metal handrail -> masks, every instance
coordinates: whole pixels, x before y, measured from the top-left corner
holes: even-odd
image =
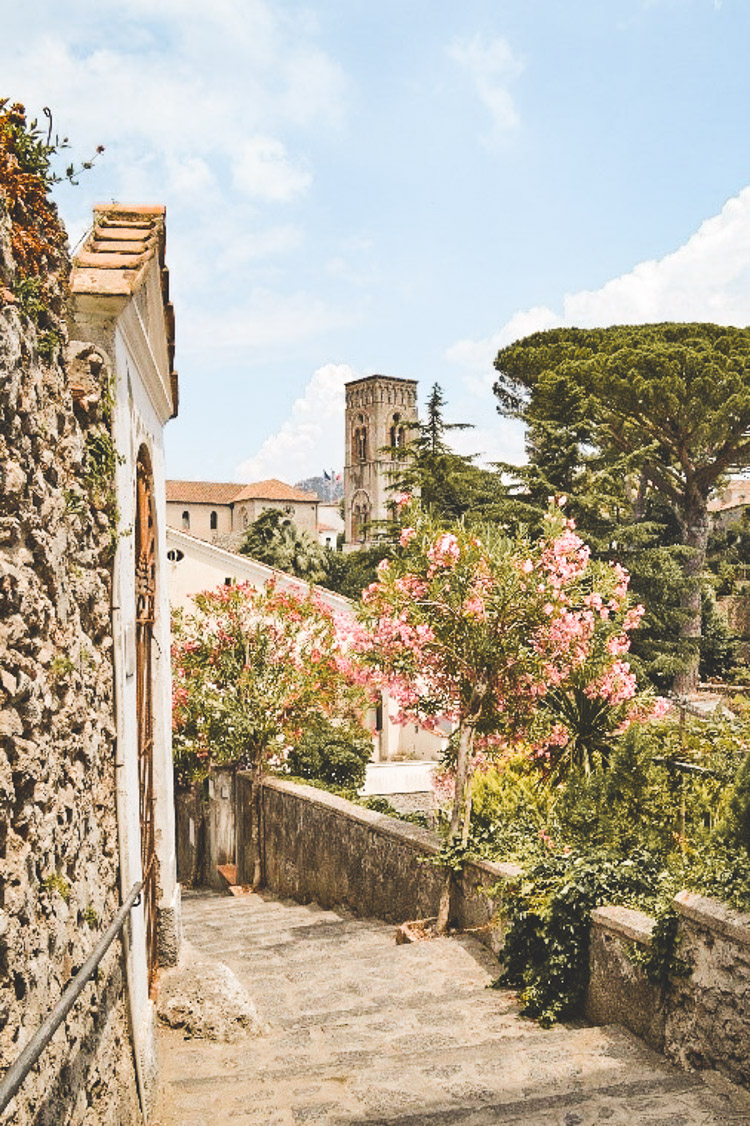
[[[58,1003],[9,1069],[0,1082],[0,1114],[4,1111],[18,1091],[25,1079],[58,1028],[70,1011],[88,981],[94,974],[110,946],[122,929],[132,907],[136,905],[143,888],[143,882],[139,881],[133,887],[108,928],[101,937],[93,952],[66,988]]]

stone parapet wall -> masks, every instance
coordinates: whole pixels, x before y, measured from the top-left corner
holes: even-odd
[[[342,903],[360,915],[377,917],[395,923],[437,916],[444,873],[428,861],[440,852],[439,836],[415,825],[373,811],[316,788],[267,777],[262,786],[262,832],[264,881],[277,894],[330,907]],[[480,928],[476,933],[488,945],[499,950],[502,929],[495,904],[488,890],[502,879],[521,873],[517,866],[478,862],[468,864],[452,900],[452,922],[463,929]],[[242,772],[237,777],[237,846],[238,882],[247,884],[252,878],[254,854],[251,838],[252,779]]]
[[[677,955],[693,970],[689,976],[672,978],[665,1004],[665,1052],[684,1066],[718,1069],[750,1087],[750,914],[740,914],[713,900],[684,890],[676,897],[674,905],[679,915]]]
[[[603,907],[593,912],[590,951],[590,981],[585,1015],[595,1024],[620,1023],[684,1067],[717,1069],[738,1082],[750,1087],[750,915],[741,915],[718,902],[684,890],[673,901],[678,915],[677,957],[689,972],[673,974],[665,988],[649,983],[638,957],[649,948],[655,920],[639,912],[619,907]]]
[[[646,953],[650,947],[655,920],[642,912],[618,906],[607,906],[593,910],[589,957],[589,983],[586,1000],[586,1016],[595,1025],[614,1023],[627,1027],[653,1048],[664,1050],[664,1019],[661,990],[649,982],[643,969],[634,956],[634,952]]]
[[[106,392],[94,371],[87,393],[75,402],[61,355],[65,344],[64,281],[51,281],[32,322],[9,291],[14,282],[7,223],[0,198],[0,621],[0,1069],[8,1067],[57,1002],[74,971],[84,962],[119,906],[118,840],[115,807],[115,764],[111,610],[112,526],[90,478],[89,438],[106,434]],[[104,1126],[140,1121],[120,947],[118,941],[30,1075],[2,1121],[17,1126],[54,1124]]]

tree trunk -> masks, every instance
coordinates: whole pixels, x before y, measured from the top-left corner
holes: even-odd
[[[459,741],[456,768],[455,790],[451,818],[449,840],[451,844],[461,841],[465,842],[468,837],[468,818],[470,814],[470,769],[475,730],[473,723],[467,722],[462,726]],[[449,919],[451,893],[454,875],[452,869],[448,868],[445,877],[436,925],[436,933],[445,934]]]
[[[255,766],[252,771],[252,807],[251,838],[253,846],[254,861],[252,887],[256,889],[260,887],[263,879],[261,826],[262,788],[261,784],[262,772],[259,766]]]
[[[675,676],[673,691],[680,697],[696,690],[699,680],[700,645],[702,624],[701,603],[701,579],[705,566],[709,528],[709,517],[706,499],[695,496],[682,522],[683,542],[690,550],[683,569],[685,582],[681,603],[681,607],[685,616],[679,633],[688,652],[685,668]]]

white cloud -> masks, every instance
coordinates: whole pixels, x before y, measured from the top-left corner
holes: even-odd
[[[514,130],[520,125],[520,119],[509,86],[522,73],[524,63],[513,51],[506,39],[498,37],[485,41],[478,35],[470,39],[455,42],[447,49],[450,57],[468,71],[478,96],[491,115],[496,133],[504,134]]]
[[[256,261],[278,255],[286,254],[299,248],[304,243],[304,234],[300,228],[292,225],[282,225],[258,230],[246,227],[243,232],[243,238],[228,245],[216,262],[220,270],[232,270]]]
[[[264,136],[256,136],[242,143],[234,161],[233,184],[250,197],[278,202],[287,201],[305,192],[312,182],[312,176],[309,170],[301,165],[295,166],[288,158],[285,146],[278,139]]]
[[[484,338],[459,340],[445,351],[446,358],[462,369],[467,393],[484,404],[495,377],[493,362],[499,349],[531,333],[561,326],[604,327],[613,324],[653,323],[663,321],[704,321],[741,326],[750,325],[750,186],[728,201],[719,214],[705,221],[682,247],[660,259],[641,262],[627,273],[613,279],[597,290],[584,290],[564,296],[560,312],[541,306],[516,312],[498,331]],[[470,431],[460,440],[469,453],[473,435],[479,440],[471,448],[485,450],[485,460],[523,461],[523,432],[520,424],[504,420],[496,431],[487,431],[487,444],[481,445],[481,431]]]
[[[232,171],[234,191],[258,201],[287,202],[308,188],[313,174],[292,141],[301,125],[327,130],[338,127],[347,102],[344,72],[318,45],[310,21],[265,0],[216,0],[209,6],[185,0],[127,0],[113,8],[80,0],[61,5],[39,0],[31,18],[28,6],[16,5],[8,15],[0,45],[0,64],[5,88],[37,115],[45,104],[54,108],[55,129],[70,136],[75,157],[84,160],[98,143],[107,150],[85,183],[102,198],[163,200],[186,213],[204,216],[219,205],[227,209],[233,202],[225,171]]]
[[[660,259],[641,262],[629,272],[611,280],[597,290],[584,290],[564,296],[560,313],[545,307],[537,307],[515,313],[497,332],[483,339],[465,339],[453,344],[446,352],[447,359],[464,369],[476,389],[483,395],[493,380],[492,364],[498,349],[533,332],[564,325],[584,327],[675,321],[704,321],[741,326],[750,324],[750,185],[727,202],[719,214],[705,221],[683,246]]]
[[[349,365],[329,363],[315,371],[302,396],[295,401],[289,417],[277,432],[266,439],[257,453],[240,464],[235,471],[235,479],[250,482],[275,476],[291,483],[331,468],[341,466],[343,457],[345,397],[343,384],[359,377]]]

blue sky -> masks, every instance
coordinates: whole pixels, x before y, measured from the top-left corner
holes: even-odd
[[[521,431],[496,415],[491,388],[493,354],[513,337],[556,324],[599,324],[674,319],[750,324],[750,4],[745,0],[508,0],[440,0],[215,0],[212,5],[185,0],[30,0],[5,12],[0,57],[3,92],[38,115],[46,104],[80,160],[102,143],[106,153],[76,188],[60,187],[57,196],[73,242],[85,231],[94,201],[165,202],[181,391],[180,417],[167,428],[168,472],[174,477],[253,480],[275,475],[291,482],[343,463],[343,382],[375,372],[419,380],[422,399],[435,380],[444,387],[452,420],[475,422],[476,430],[459,434],[461,449],[511,461],[524,456]]]

